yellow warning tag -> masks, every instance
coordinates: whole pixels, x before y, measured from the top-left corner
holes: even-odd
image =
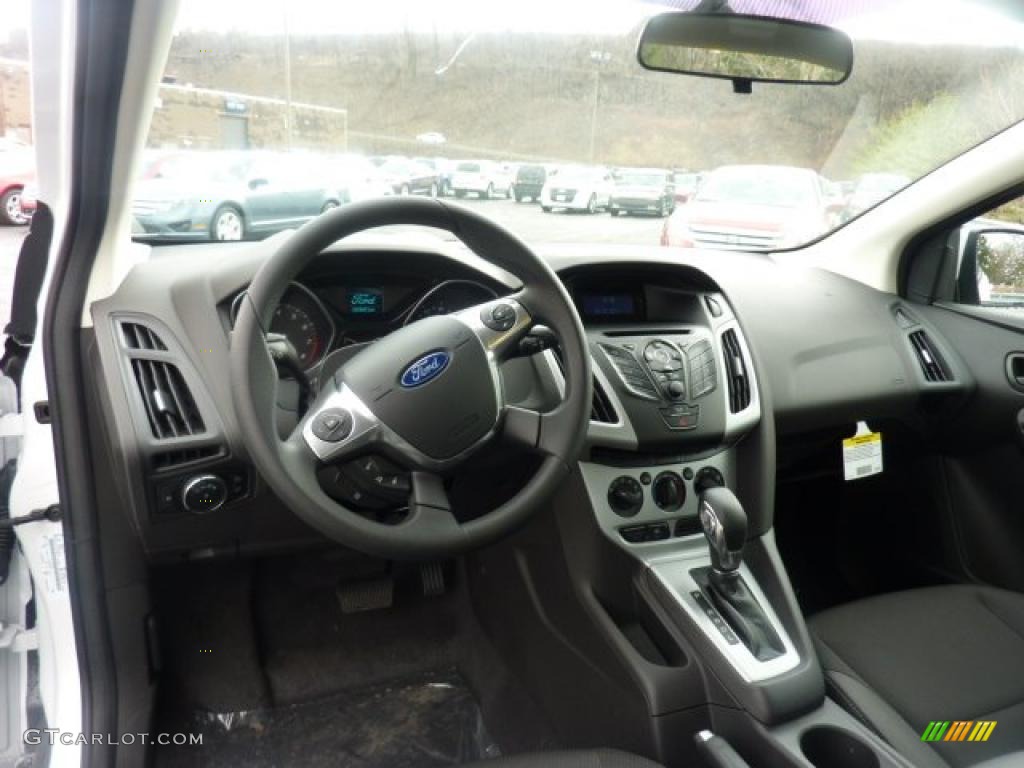
[[[883,469],[882,452],[882,434],[870,431],[865,422],[861,421],[858,425],[856,434],[850,438],[844,439],[842,444],[844,471],[845,481],[860,479],[881,473]]]

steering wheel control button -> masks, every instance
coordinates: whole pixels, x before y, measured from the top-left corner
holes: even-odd
[[[665,471],[658,474],[654,480],[652,492],[655,503],[659,508],[667,512],[674,512],[684,505],[686,497],[686,486],[683,480],[677,473],[670,471]]]
[[[643,489],[639,481],[629,476],[620,476],[611,482],[608,491],[608,502],[614,512],[621,517],[633,517],[638,513],[643,505],[644,498]]]
[[[492,307],[485,307],[481,312],[481,320],[483,324],[492,330],[500,332],[508,331],[515,325],[516,319],[516,309],[510,304],[504,303],[500,303]]]
[[[191,478],[184,483],[182,490],[182,505],[186,511],[202,514],[218,510],[228,499],[228,486],[220,476],[211,474],[203,474]]]
[[[348,437],[352,430],[353,420],[351,413],[345,409],[337,408],[331,408],[323,411],[315,416],[312,425],[312,432],[317,438],[326,442],[339,442]]]
[[[664,408],[660,408],[659,410],[667,427],[672,430],[689,430],[694,429],[698,426],[699,418],[699,406],[686,404],[680,404]]]

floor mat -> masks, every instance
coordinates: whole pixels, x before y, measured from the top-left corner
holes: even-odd
[[[164,768],[180,766],[269,768],[321,766],[364,768],[432,768],[498,756],[499,750],[486,731],[479,707],[465,682],[453,668],[384,684],[359,688],[316,701],[264,710],[197,715],[192,731],[202,735],[202,745],[158,748],[156,764]]]

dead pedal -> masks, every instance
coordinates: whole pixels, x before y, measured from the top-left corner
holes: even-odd
[[[435,597],[445,594],[445,579],[443,567],[440,563],[420,564],[420,573],[424,597]]]
[[[339,585],[336,590],[340,606],[343,613],[348,614],[385,609],[392,607],[394,596],[394,580],[389,577]]]

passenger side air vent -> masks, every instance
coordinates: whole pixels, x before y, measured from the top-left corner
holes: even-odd
[[[734,330],[730,329],[724,332],[721,337],[728,381],[728,388],[730,409],[731,413],[737,413],[745,409],[751,403],[751,390],[750,381],[737,335]]]
[[[166,351],[167,347],[157,334],[145,325],[133,322],[125,321],[120,324],[123,340],[126,347],[135,350]]]
[[[198,434],[205,431],[205,426],[194,400],[179,369],[167,361],[140,358],[131,359],[132,369],[154,437],[161,440]]]
[[[607,394],[595,375],[592,380],[592,405],[590,417],[591,422],[614,424],[618,422],[618,416]],[[562,377],[565,378],[565,367],[561,347],[554,347],[552,351]]]
[[[917,330],[908,335],[922,369],[925,379],[929,382],[945,382],[951,379],[948,367],[924,330]]]

